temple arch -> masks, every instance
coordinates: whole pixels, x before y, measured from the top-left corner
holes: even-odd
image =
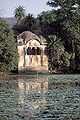
[[[38,46],[37,49],[37,55],[41,55],[41,50]]]
[[[32,54],[32,50],[31,47],[28,47],[27,50],[27,55],[31,55]]]

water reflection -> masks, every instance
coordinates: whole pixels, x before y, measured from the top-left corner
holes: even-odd
[[[26,105],[26,112],[27,110],[31,113],[30,114],[37,112],[38,109],[39,111],[39,107],[40,108],[44,107],[42,108],[46,109],[45,105],[46,107],[46,93],[48,90],[48,82],[40,82],[40,80],[36,82],[36,80],[32,82],[33,81],[27,81],[27,82],[23,80],[18,79],[20,80],[18,80],[19,94],[19,104],[22,104],[23,106],[23,108],[21,108],[21,111],[24,111],[25,107],[24,109],[24,105]]]
[[[80,76],[70,75],[65,75],[67,76],[62,75],[56,76],[40,76],[37,78],[36,76],[32,76],[24,79],[18,79],[4,80],[0,80],[0,120],[50,120],[48,119],[53,120],[80,120]]]

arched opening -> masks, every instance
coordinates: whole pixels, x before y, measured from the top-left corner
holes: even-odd
[[[35,47],[33,47],[32,50],[32,55],[35,55],[36,51],[35,52]]]
[[[27,55],[32,55],[32,51],[30,47],[28,47],[27,51]]]
[[[38,46],[37,48],[34,47],[30,48],[32,47],[28,47],[27,51],[27,55],[41,55],[41,50]]]
[[[41,55],[41,50],[38,46],[37,49],[37,55]]]

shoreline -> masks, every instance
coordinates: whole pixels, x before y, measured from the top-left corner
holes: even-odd
[[[44,76],[51,75],[80,75],[79,73],[10,73],[8,74],[4,72],[0,72],[0,80],[4,79],[2,80],[7,79],[15,79],[19,78],[23,79],[27,77],[28,78],[32,77],[31,78],[33,77],[36,78],[39,76],[43,76],[46,75]]]

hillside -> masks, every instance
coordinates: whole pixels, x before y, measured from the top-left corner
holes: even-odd
[[[10,24],[12,28],[17,22],[17,21],[15,17],[11,17],[9,18],[2,18],[7,21],[7,24]]]

